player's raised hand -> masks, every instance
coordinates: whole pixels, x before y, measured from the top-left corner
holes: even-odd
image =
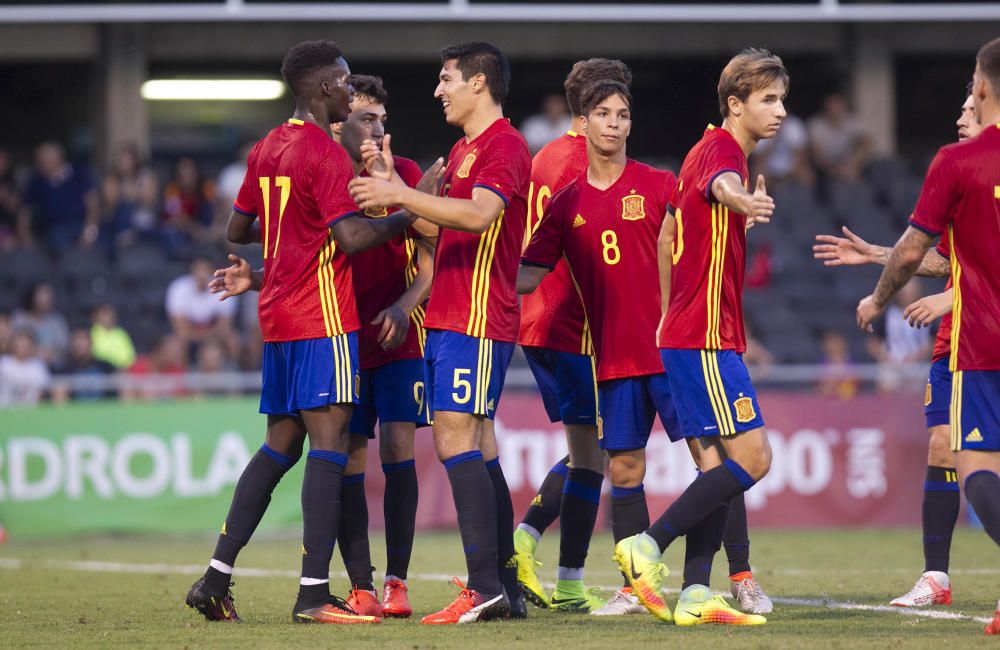
[[[438,195],[440,190],[442,180],[443,180],[446,168],[445,160],[440,156],[424,173],[417,185],[416,190],[434,195]]]
[[[859,302],[856,315],[859,328],[868,332],[873,332],[872,323],[877,318],[883,313],[884,309],[880,307],[875,303],[873,295],[868,295]]]
[[[844,226],[842,230],[846,238],[830,235],[816,235],[815,240],[821,242],[813,246],[814,259],[823,260],[825,266],[856,265],[871,263],[873,259],[872,254],[874,247]]]
[[[359,177],[351,180],[348,187],[350,194],[361,210],[397,205],[395,185],[387,180],[371,177]]]
[[[211,293],[221,293],[219,300],[221,301],[231,297],[239,295],[251,289],[252,285],[250,264],[244,259],[230,253],[227,258],[235,264],[228,267],[214,271],[213,277],[208,286]]]
[[[384,350],[390,350],[396,348],[404,342],[409,328],[409,318],[403,309],[393,304],[377,314],[371,325],[381,325],[377,340]]]
[[[362,160],[368,173],[371,177],[391,181],[393,177],[394,161],[391,151],[391,134],[384,134],[381,147],[373,140],[369,139],[364,141],[361,146]]]
[[[747,216],[747,222],[746,227],[749,228],[759,223],[769,223],[770,219],[773,214],[775,207],[775,203],[772,197],[767,194],[765,183],[765,179],[763,175],[758,175],[755,190],[752,196],[751,209]]]
[[[911,327],[929,327],[933,322],[951,311],[953,296],[951,290],[945,292],[924,297],[911,304],[904,310],[903,317]]]

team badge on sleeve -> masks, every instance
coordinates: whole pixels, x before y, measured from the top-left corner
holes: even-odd
[[[473,151],[465,157],[456,173],[459,178],[468,178],[472,167],[476,159],[476,155]]]
[[[639,220],[645,218],[644,201],[644,196],[640,195],[632,194],[622,198],[622,218],[625,220]]]
[[[383,218],[388,216],[388,211],[386,207],[382,206],[383,207],[377,207],[367,208],[364,212],[365,215],[370,218]]]
[[[756,415],[752,400],[750,397],[741,397],[733,403],[738,422],[743,423],[749,422],[755,419]]]

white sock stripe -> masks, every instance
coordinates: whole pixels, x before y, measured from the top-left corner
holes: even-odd
[[[209,567],[213,568],[222,573],[231,575],[233,572],[233,567],[215,559],[212,559],[209,564]]]
[[[309,586],[329,583],[329,579],[318,579],[314,578],[300,577],[300,585]]]
[[[531,526],[525,523],[520,523],[517,528],[526,532],[533,537],[536,541],[540,541],[542,534],[538,530]]]

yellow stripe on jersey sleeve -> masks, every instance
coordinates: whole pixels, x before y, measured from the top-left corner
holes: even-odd
[[[951,247],[950,257],[953,292],[952,327],[950,334],[950,350],[949,369],[953,372],[957,371],[962,320],[962,269],[958,259],[958,255],[953,232],[953,226],[949,225],[949,239]]]

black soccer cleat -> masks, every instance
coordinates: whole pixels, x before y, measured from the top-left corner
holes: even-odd
[[[510,602],[508,619],[524,619],[528,618],[526,602],[524,595],[519,591],[508,597]]]
[[[208,592],[205,588],[205,580],[203,576],[193,584],[187,594],[185,600],[187,606],[198,611],[209,621],[227,621],[242,622],[233,605],[234,598],[231,591],[227,589],[226,595],[215,595]]]

